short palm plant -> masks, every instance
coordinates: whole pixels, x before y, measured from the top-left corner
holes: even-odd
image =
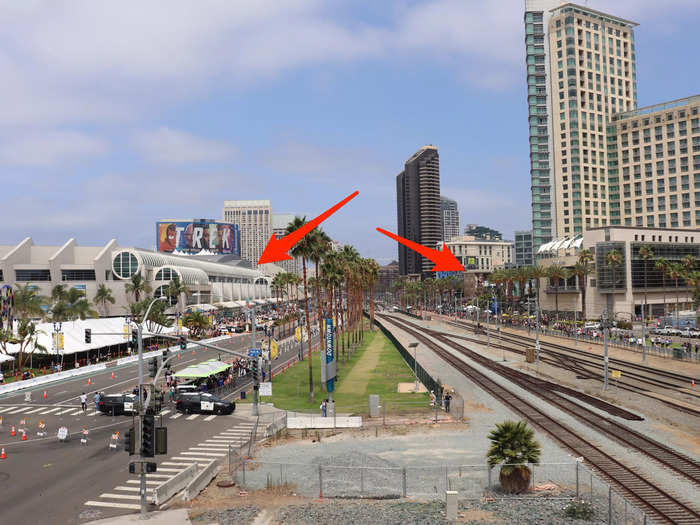
[[[503,492],[511,494],[518,494],[527,490],[531,477],[531,471],[527,464],[538,464],[541,453],[540,444],[534,438],[534,432],[525,421],[505,421],[496,425],[496,427],[488,436],[491,442],[491,446],[486,456],[490,467],[503,464],[500,471],[499,479]]]

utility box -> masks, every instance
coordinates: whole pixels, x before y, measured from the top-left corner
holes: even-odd
[[[529,346],[526,350],[526,362],[530,363],[534,363],[536,359],[536,353],[535,348]]]
[[[370,417],[380,417],[380,399],[379,395],[373,394],[369,396],[369,409]]]

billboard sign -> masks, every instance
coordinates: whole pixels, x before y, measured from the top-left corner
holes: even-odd
[[[211,221],[192,221],[184,222],[164,221],[156,223],[156,240],[157,250],[161,252],[171,252],[176,251],[195,254],[204,250],[215,253],[224,254],[240,255],[240,235],[238,225],[234,224]]]

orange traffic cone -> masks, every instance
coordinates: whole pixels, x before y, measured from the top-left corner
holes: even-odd
[[[27,439],[26,435],[26,431],[23,431],[21,439],[22,441],[26,441]]]
[[[3,447],[0,453],[0,459],[6,459],[6,455],[4,447]]]
[[[14,424],[11,429],[11,436],[16,436],[16,432]]]
[[[47,391],[44,391],[43,394],[43,399],[47,399]]]
[[[116,377],[114,372],[113,371],[111,375],[112,379],[115,379]]]
[[[695,386],[695,382],[694,379],[691,379],[691,387],[694,387]]]
[[[92,384],[91,378],[89,378],[88,381],[88,386]]]

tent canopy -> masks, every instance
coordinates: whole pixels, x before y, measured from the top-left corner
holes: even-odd
[[[211,359],[188,367],[181,371],[174,374],[173,376],[177,378],[205,378],[218,373],[226,371],[231,365],[215,359]]]

